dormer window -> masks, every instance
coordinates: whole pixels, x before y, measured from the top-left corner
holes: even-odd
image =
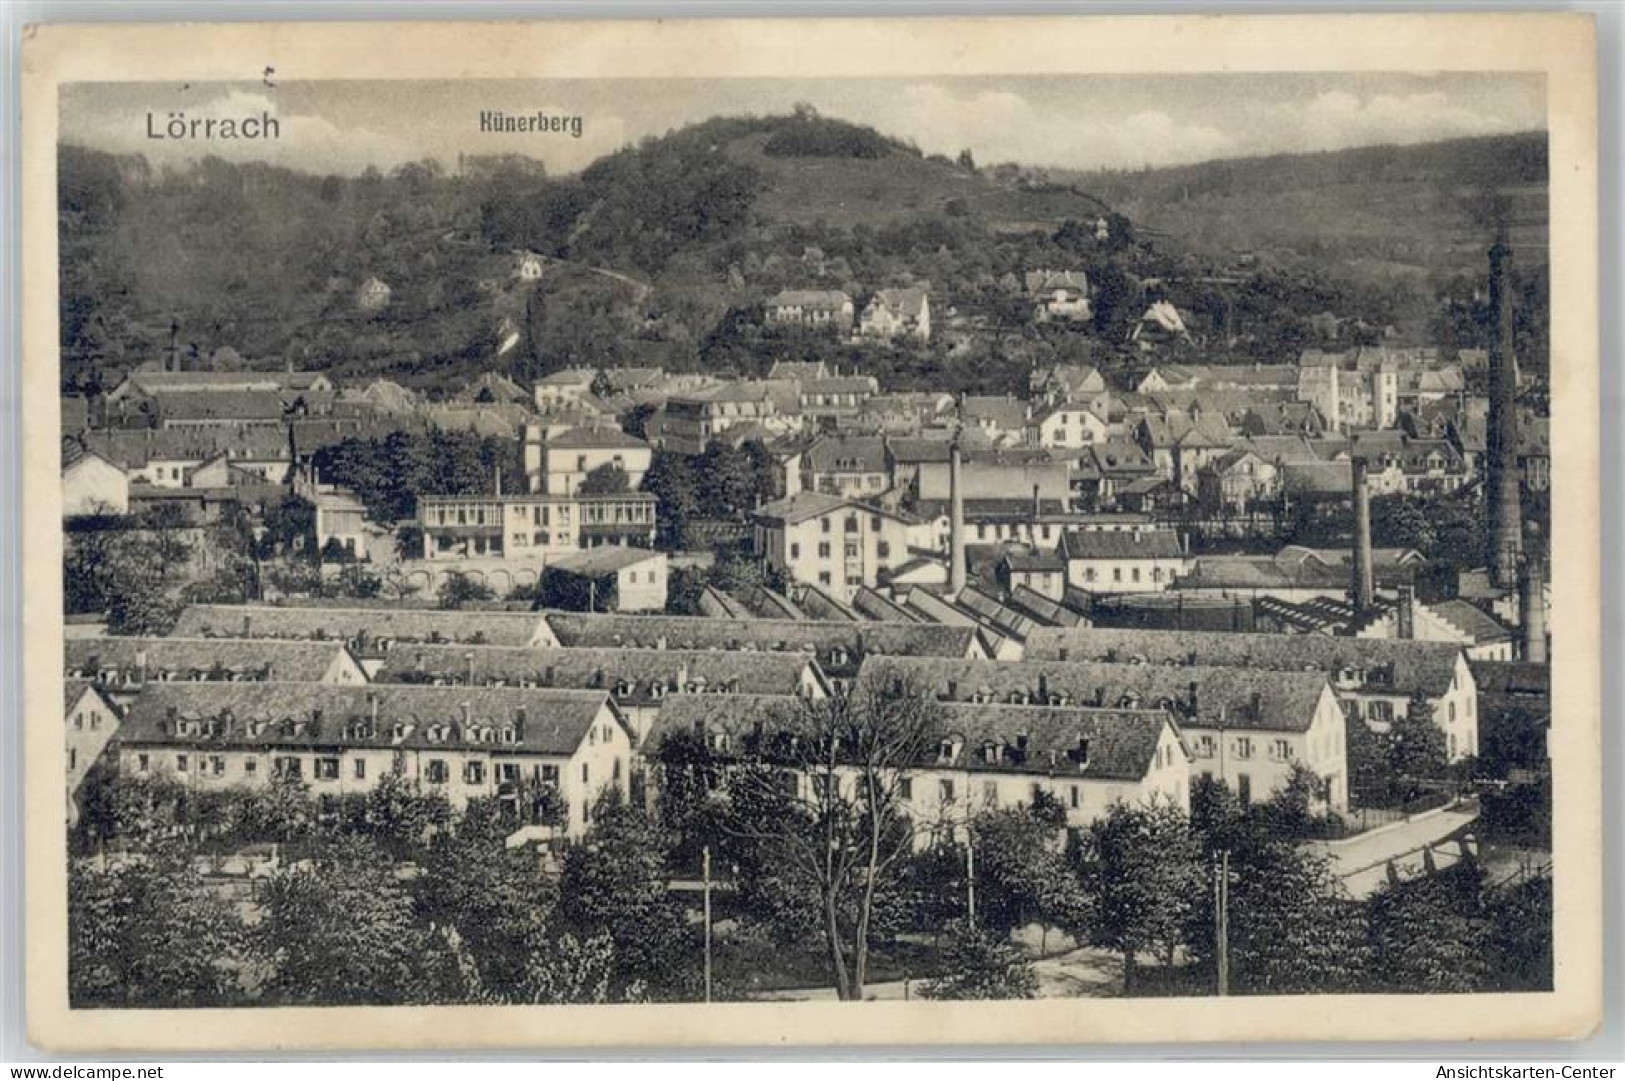
[[[951,762],[954,757],[954,743],[950,740],[942,740],[939,745],[938,759],[942,762]]]
[[[1000,749],[997,744],[990,742],[983,745],[983,760],[988,764],[998,764],[1000,760]]]
[[[656,682],[651,685],[650,690],[651,697],[655,699],[661,699],[666,692],[666,687],[664,682]]]
[[[614,695],[617,697],[625,697],[630,695],[633,691],[634,685],[631,681],[624,679],[618,679],[614,686]]]

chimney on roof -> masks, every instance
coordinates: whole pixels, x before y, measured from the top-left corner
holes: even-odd
[[[525,734],[528,718],[528,712],[526,707],[522,705],[516,708],[515,727],[515,733],[517,741],[522,743],[525,739]]]
[[[1199,716],[1199,686],[1197,680],[1190,680],[1188,686],[1188,697],[1190,712],[1191,717]]]
[[[1040,485],[1035,483],[1032,487],[1032,511],[1035,521],[1042,515],[1042,502],[1040,496]]]
[[[370,725],[376,730],[378,715],[378,696],[376,690],[369,690],[367,693],[367,699]]]
[[[968,575],[964,535],[964,513],[961,450],[957,431],[950,447],[950,591],[955,598],[966,589]],[[961,405],[961,425],[963,416],[963,409]]]
[[[1398,603],[1396,613],[1396,638],[1404,640],[1409,640],[1415,637],[1415,588],[1409,584],[1398,587]]]
[[[1506,590],[1516,586],[1522,548],[1521,497],[1517,452],[1517,416],[1516,409],[1517,367],[1514,352],[1514,312],[1510,271],[1512,254],[1504,222],[1489,253],[1492,324],[1492,343],[1489,361],[1489,413],[1486,442],[1492,545],[1490,564],[1493,583]]]
[[[1351,463],[1355,523],[1354,596],[1356,609],[1360,614],[1369,611],[1374,602],[1374,573],[1366,458],[1355,456]]]
[[[1262,720],[1262,696],[1261,692],[1253,691],[1250,700],[1250,717],[1254,722]]]
[[[171,705],[166,709],[166,730],[172,733],[178,732],[178,707]]]
[[[1548,663],[1546,636],[1546,615],[1544,599],[1544,577],[1542,561],[1537,557],[1524,561],[1520,582],[1519,611],[1522,636],[1522,658],[1525,663],[1544,665]]]

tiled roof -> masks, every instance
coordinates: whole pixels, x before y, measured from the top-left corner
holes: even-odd
[[[1485,643],[1511,640],[1512,632],[1498,620],[1470,602],[1458,599],[1431,603],[1427,606],[1444,619],[1470,637],[1474,643]]]
[[[1018,585],[1011,592],[1010,605],[1029,614],[1042,625],[1053,627],[1075,627],[1083,623],[1083,615],[1040,593],[1025,585]]]
[[[1142,530],[1071,530],[1062,535],[1060,555],[1066,560],[1135,559],[1177,559],[1183,556],[1178,536],[1174,531],[1162,529]]]
[[[867,659],[858,677],[913,680],[936,695],[967,703],[979,696],[991,702],[1046,702],[1056,695],[1063,705],[1109,708],[1166,708],[1172,710],[1182,725],[1275,731],[1306,731],[1329,684],[1324,673],[1241,668],[1030,660],[1011,662],[908,657]],[[1190,694],[1196,690],[1194,709]]]
[[[765,303],[766,307],[797,307],[808,308],[839,309],[844,305],[852,305],[852,298],[844,292],[832,290],[798,290],[786,289],[767,299]]]
[[[919,769],[945,769],[1075,777],[1083,779],[1140,781],[1149,770],[1164,728],[1172,722],[1168,712],[1155,709],[1036,708],[993,704],[959,704],[940,702],[935,734],[913,765]],[[727,733],[730,753],[747,753],[757,738],[771,739],[774,732],[795,724],[797,712],[808,707],[792,699],[770,696],[728,696],[682,695],[666,699],[650,732],[649,745],[655,748],[668,732],[700,729]],[[1087,741],[1087,757],[1082,757],[1083,741]],[[952,753],[942,755],[944,741]]]
[[[586,577],[600,577],[653,560],[665,561],[664,553],[648,549],[612,545],[568,553],[550,560],[547,566],[551,569],[555,569]]]
[[[319,683],[234,683],[149,684],[129,703],[119,737],[127,745],[255,746],[301,748],[364,747],[428,749],[486,747],[495,753],[572,754],[609,704],[606,692],[492,687],[380,685],[347,688]],[[178,732],[176,722],[215,722],[216,736]],[[445,739],[432,739],[435,728],[445,727]],[[503,740],[504,728],[515,730],[513,742]],[[471,738],[475,732],[490,733],[490,739]],[[256,722],[269,722],[262,731],[255,732]],[[397,735],[395,724],[410,726]]]
[[[1463,650],[1456,644],[1407,640],[1351,638],[1317,634],[1310,635],[1076,628],[1038,628],[1029,637],[1025,656],[1031,659],[1124,663],[1135,662],[1181,669],[1192,665],[1296,673],[1311,669],[1326,674],[1336,686],[1350,681],[1347,675],[1365,673],[1363,685],[1402,694],[1421,693],[1434,698],[1447,692],[1455,678]]]
[[[233,639],[167,638],[109,637],[70,639],[65,643],[65,670],[92,676],[106,670],[132,671],[137,667],[139,654],[153,680],[165,672],[182,679],[194,674],[212,679],[212,673],[296,682],[321,681],[345,646],[338,642]]]
[[[626,448],[648,449],[648,443],[615,427],[605,426],[583,426],[570,428],[545,441],[545,446],[551,449]]]
[[[471,671],[475,685],[531,683],[539,687],[610,690],[619,698],[652,698],[656,683],[669,692],[681,691],[694,682],[709,690],[794,696],[811,658],[805,654],[744,651],[613,648],[519,648],[480,646],[401,645],[389,652],[375,678],[380,683],[407,683],[436,679],[466,685]]]
[[[171,636],[199,638],[282,638],[351,641],[364,637],[374,643],[381,639],[393,642],[422,642],[437,641],[519,646],[531,644],[544,623],[540,614],[508,612],[390,608],[279,607],[259,605],[193,605],[182,611]]]
[[[884,473],[888,471],[886,441],[878,436],[832,436],[815,441],[804,453],[804,467],[815,473]]]
[[[185,461],[203,461],[224,452],[233,459],[288,460],[289,452],[286,430],[280,427],[265,429],[245,429],[230,427],[147,429],[105,429],[85,431],[80,437],[81,443],[89,450],[126,469],[142,469],[152,460]]]
[[[962,657],[968,653],[975,639],[975,628],[894,622],[859,623],[824,621],[755,620],[737,621],[699,617],[548,612],[544,615],[557,641],[565,647],[633,648],[638,646],[672,649],[794,651],[812,651],[827,672],[854,665],[860,657],[869,654]],[[832,663],[830,657],[838,649],[849,654],[846,666]]]

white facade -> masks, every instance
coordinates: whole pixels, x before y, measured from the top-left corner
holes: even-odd
[[[1340,813],[1348,809],[1348,777],[1345,714],[1329,687],[1317,702],[1311,723],[1306,731],[1285,731],[1265,728],[1209,727],[1193,719],[1182,727],[1192,758],[1191,773],[1223,781],[1245,803],[1265,801],[1289,780],[1297,763],[1312,771],[1326,786],[1326,806]]]

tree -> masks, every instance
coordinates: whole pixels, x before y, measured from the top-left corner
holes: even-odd
[[[702,515],[692,459],[663,451],[656,451],[643,481],[642,489],[657,498],[658,543],[664,548],[679,549],[686,546],[691,522]]]
[[[1115,802],[1090,828],[1084,864],[1084,880],[1093,903],[1094,937],[1099,944],[1122,952],[1124,960],[1124,993],[1132,993],[1136,958],[1143,952],[1153,952],[1171,964],[1177,947],[1186,941],[1192,905],[1204,888],[1201,860],[1186,815],[1174,804],[1160,800],[1137,807]]]
[[[975,859],[978,921],[990,930],[1004,934],[1031,921],[1039,921],[1046,930],[1053,923],[1076,929],[1083,925],[1086,902],[1081,885],[1061,852],[1062,827],[1041,807],[1005,809],[978,814],[972,828]]]
[[[236,979],[241,957],[241,928],[229,904],[204,884],[187,849],[162,842],[109,866],[93,860],[74,860],[69,869],[68,908],[70,1004],[75,1008],[136,1008],[230,1006],[244,998]]]
[[[1393,774],[1411,781],[1434,781],[1442,778],[1448,770],[1447,736],[1435,720],[1435,705],[1418,691],[1409,698],[1405,712],[1392,723],[1388,732],[1388,763]]]
[[[180,613],[181,603],[167,592],[158,576],[139,565],[130,566],[108,599],[107,612],[107,626],[109,633],[117,635],[167,635]]]
[[[948,975],[925,984],[921,995],[927,999],[950,1000],[996,1000],[1029,999],[1037,997],[1038,981],[1030,963],[1019,948],[983,929],[961,921],[952,926],[944,960]]]
[[[1411,881],[1386,885],[1371,897],[1367,904],[1370,933],[1373,991],[1392,993],[1463,993],[1483,990],[1491,975],[1492,925],[1481,901],[1482,877],[1474,865],[1458,865],[1445,872],[1424,875]]]
[[[507,826],[493,800],[472,800],[455,826],[433,838],[414,890],[418,914],[433,929],[448,928],[455,931],[478,973],[480,986],[487,995],[505,1001],[530,1001],[534,957],[549,950],[548,924],[556,899],[556,886],[531,851],[506,847]]]
[[[587,837],[566,851],[560,877],[560,915],[578,936],[608,935],[614,949],[609,993],[620,1001],[639,1000],[646,994],[658,998],[690,998],[695,986],[693,933],[686,923],[680,903],[668,894],[666,869],[666,835],[657,822],[612,791],[598,802]]]
[[[614,495],[630,492],[630,484],[628,475],[622,467],[614,463],[606,463],[589,471],[584,477],[578,489],[579,495]]]
[[[815,900],[836,992],[841,999],[862,999],[878,893],[896,883],[900,866],[912,849],[913,826],[900,793],[904,771],[920,761],[935,740],[940,718],[934,699],[902,677],[883,673],[821,701],[805,701],[765,719],[762,736],[751,740],[740,766],[730,772],[727,792],[731,807],[724,827],[733,838],[768,856],[786,880]]]
[[[476,989],[456,963],[458,951],[443,933],[425,928],[416,917],[412,896],[381,851],[361,837],[341,837],[328,841],[309,859],[281,869],[265,881],[262,896],[263,917],[250,933],[265,974],[262,994],[269,1003],[317,1005],[370,1005],[462,1001]]]
[[[179,505],[172,503],[161,503],[143,512],[138,518],[139,528],[145,531],[148,548],[157,564],[157,574],[160,581],[166,581],[191,556],[192,548],[185,535],[190,529],[186,514]]]
[[[493,590],[481,580],[459,571],[451,571],[446,574],[437,593],[438,605],[443,609],[460,609],[471,603],[492,600],[495,595]]]

